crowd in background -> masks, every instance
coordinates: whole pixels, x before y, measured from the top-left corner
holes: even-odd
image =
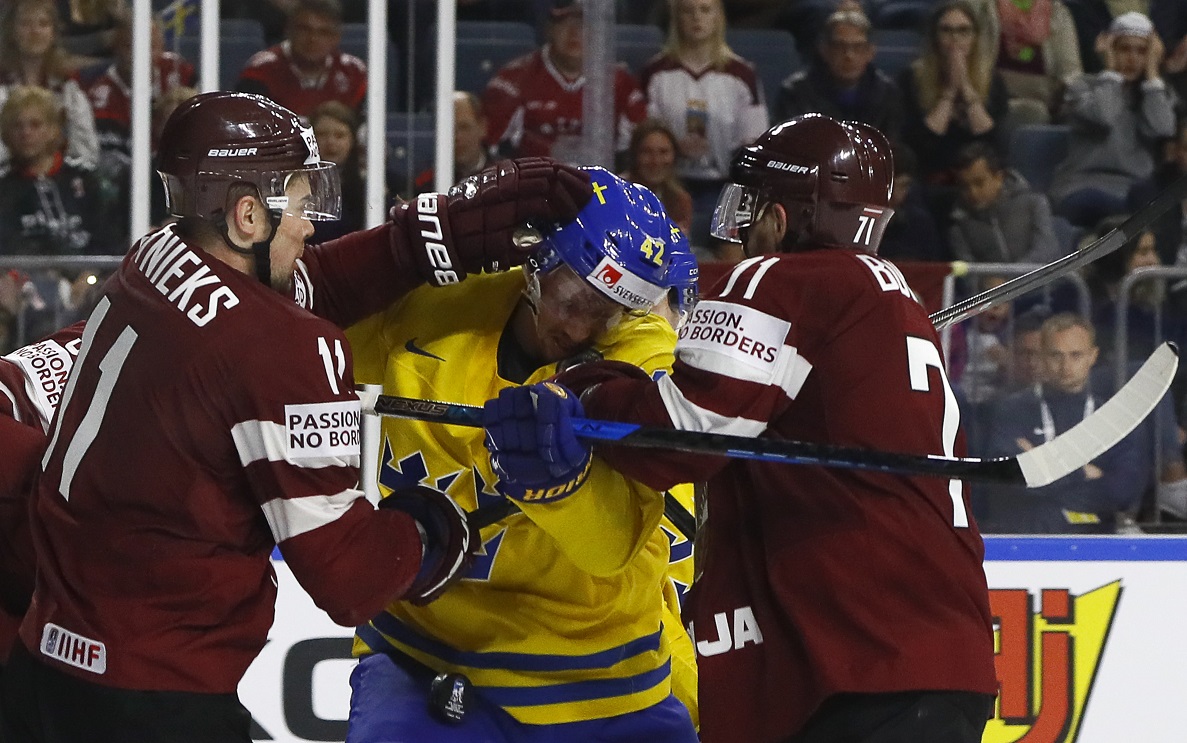
[[[736,262],[738,247],[709,239],[709,220],[733,153],[775,122],[812,112],[874,124],[895,143],[895,210],[880,253],[905,265],[957,261],[974,266],[958,289],[966,295],[1001,282],[1020,270],[980,271],[976,265],[1048,263],[1109,231],[1187,172],[1187,2],[1169,0],[632,0],[618,3],[617,23],[654,26],[666,39],[655,56],[613,70],[613,137],[619,172],[655,191],[705,261]],[[131,25],[127,0],[0,0],[0,257],[121,255],[126,250],[129,203]],[[1129,244],[1072,281],[979,316],[949,335],[947,350],[974,455],[1010,455],[1057,435],[1109,396],[1119,381],[1113,370],[1138,364],[1163,339],[1187,341],[1187,205],[1184,200]],[[584,51],[581,0],[457,0],[462,21],[518,22],[535,29],[537,48],[492,70],[482,86],[455,94],[455,181],[502,157],[539,154],[580,161]],[[260,47],[237,72],[236,89],[267,95],[310,121],[324,157],[340,164],[344,216],[339,224],[318,224],[317,241],[363,226],[364,161],[360,133],[367,80],[365,62],[341,47],[343,26],[367,21],[364,0],[265,0],[223,5],[222,16],[258,22]],[[979,514],[990,530],[1114,531],[1135,518],[1141,523],[1187,520],[1187,474],[1184,463],[1187,386],[1182,376],[1156,418],[1126,441],[1137,455],[1098,462],[1078,475],[1074,495],[1051,494],[1052,513],[1035,514],[1018,494],[978,491]],[[0,351],[84,316],[101,280],[92,269],[8,270],[0,277]],[[195,93],[196,70],[158,21],[152,39],[153,139],[173,107]],[[389,7],[391,40],[432,39],[434,2],[414,0]],[[742,29],[782,30],[795,44],[785,62],[727,42],[728,31]],[[1067,153],[1053,168],[1024,175],[1026,138],[1034,131],[1056,132]],[[428,64],[407,96],[391,100],[391,109],[430,116],[431,44],[411,55]],[[385,173],[392,201],[433,187],[433,171],[414,164],[411,171]],[[1132,283],[1131,272],[1154,266],[1180,267],[1184,273]],[[154,185],[152,219],[164,219],[163,193]],[[878,40],[912,44],[892,55]],[[1038,423],[1015,430],[1033,412]]]

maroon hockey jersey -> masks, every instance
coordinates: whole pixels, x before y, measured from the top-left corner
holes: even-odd
[[[705,567],[685,607],[697,648],[701,689],[702,741],[778,742],[797,732],[826,696],[842,692],[891,692],[905,690],[960,690],[996,693],[991,626],[981,537],[970,515],[966,489],[957,481],[619,448],[604,453],[617,468],[655,488],[708,478],[707,519],[698,540],[698,563]],[[674,374],[656,383],[620,380],[604,383],[587,396],[588,416],[687,429],[827,443],[917,454],[964,454],[956,401],[945,377],[937,334],[894,265],[872,256],[842,249],[763,257],[743,261],[701,301],[680,333]]]
[[[134,245],[86,325],[82,347],[53,426],[34,507],[33,530],[40,567],[32,605],[21,628],[22,641],[35,656],[91,682],[123,688],[230,693],[265,641],[272,619],[276,586],[268,556],[276,543],[303,587],[334,620],[348,626],[367,620],[409,584],[418,569],[422,543],[413,520],[396,511],[374,512],[357,487],[359,403],[355,395],[349,346],[339,328],[303,309],[320,302],[326,316],[345,324],[391,299],[398,264],[388,257],[390,225],[339,240],[343,250],[320,248],[308,251],[294,278],[295,302],[187,244],[168,226]],[[379,290],[326,281],[326,275],[356,275],[367,256],[379,259],[372,277]]]
[[[45,436],[79,349],[83,326],[81,322],[59,331],[47,338],[16,350],[0,359],[0,451],[4,454],[0,458],[0,664],[6,660],[32,592],[35,573],[35,561],[29,526],[29,497],[46,441]]]
[[[286,41],[258,53],[251,57],[241,74],[237,88],[241,91],[261,94],[288,108],[300,116],[309,117],[319,104],[332,100],[339,101],[358,112],[365,97],[367,73],[365,64],[357,57],[340,51],[327,57],[323,71],[314,79],[308,79],[299,74],[292,60],[288,42]]]
[[[508,156],[550,156],[566,162],[575,162],[583,154],[575,148],[582,133],[584,76],[570,81],[549,60],[545,48],[510,61],[489,81],[482,96],[490,144],[498,146]],[[621,64],[614,72],[615,144],[618,151],[626,150],[633,127],[646,117],[646,103],[637,81]]]

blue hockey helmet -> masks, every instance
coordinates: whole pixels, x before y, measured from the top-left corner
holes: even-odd
[[[658,198],[648,188],[623,180],[602,167],[587,167],[595,195],[574,220],[549,232],[529,263],[530,269],[545,274],[563,263],[602,293],[635,314],[646,314],[673,289],[679,289],[678,308],[686,313],[695,299],[696,260],[682,231],[670,220]]]

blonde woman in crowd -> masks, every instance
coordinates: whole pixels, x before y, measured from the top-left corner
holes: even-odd
[[[648,115],[663,122],[676,134],[678,145],[677,171],[693,198],[693,232],[690,237],[694,244],[704,244],[709,219],[719,191],[727,176],[730,160],[736,149],[752,141],[768,128],[768,110],[754,65],[735,54],[725,41],[725,16],[721,0],[671,0],[670,25],[668,39],[663,51],[646,65],[640,78],[648,103]]]
[[[59,39],[60,19],[54,0],[14,0],[3,5],[3,15],[0,19],[0,107],[5,103],[14,85],[36,85],[52,91],[64,110],[64,133],[66,140],[66,158],[75,164],[93,169],[98,163],[99,146],[94,118],[90,103],[75,78]],[[7,148],[0,146],[0,166],[7,164],[9,157]]]

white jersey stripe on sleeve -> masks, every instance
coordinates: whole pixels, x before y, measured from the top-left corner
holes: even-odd
[[[18,422],[23,422],[21,419],[21,413],[18,407],[16,399],[13,393],[8,388],[5,384],[0,383],[0,391],[9,401],[12,412],[12,417]]]
[[[676,429],[753,437],[765,431],[767,424],[761,421],[723,415],[699,406],[688,400],[668,374],[658,380],[657,385],[662,400],[673,425]]]
[[[358,454],[339,456],[314,456],[304,453],[294,456],[289,447],[289,432],[285,425],[270,421],[250,420],[235,425],[231,432],[241,463],[245,466],[257,461],[284,462],[298,467],[312,469],[347,466],[356,468],[360,466],[360,458]]]
[[[360,498],[365,498],[361,490],[349,489],[334,495],[319,495],[288,499],[276,498],[264,503],[261,507],[274,538],[278,544],[288,539],[313,530],[337,520]]]

